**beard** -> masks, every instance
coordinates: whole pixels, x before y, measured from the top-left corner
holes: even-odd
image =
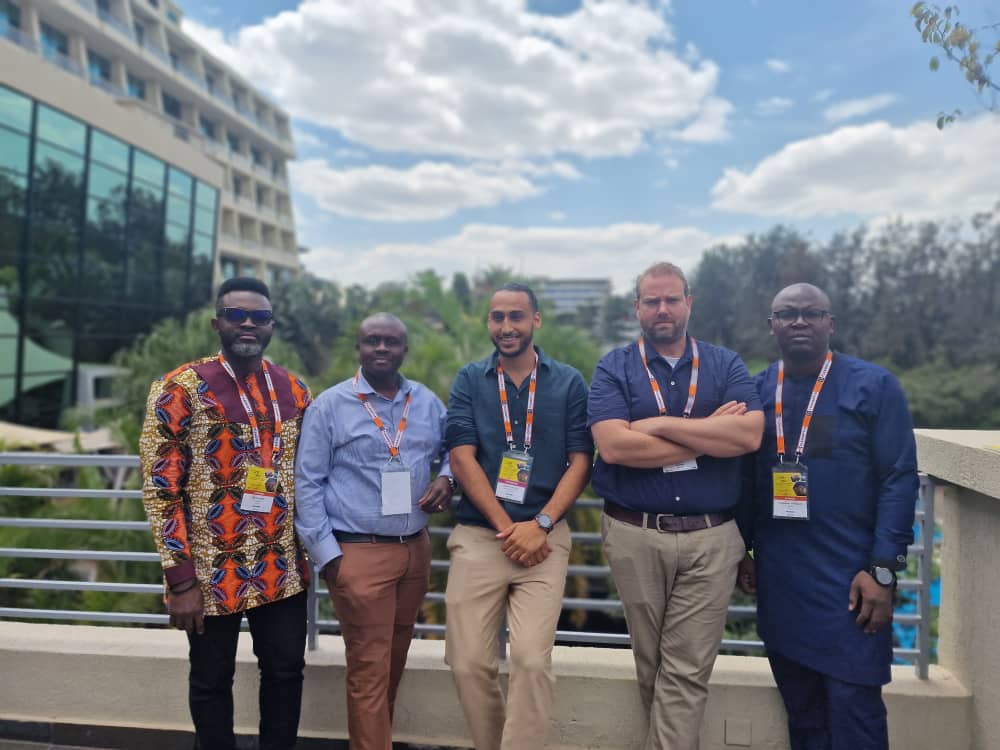
[[[533,337],[530,336],[526,338],[522,337],[510,339],[502,339],[500,336],[493,340],[495,348],[500,355],[511,359],[520,355],[533,345]],[[501,341],[517,342],[517,347],[514,351],[506,352],[501,348]]]
[[[683,339],[685,332],[685,327],[679,324],[675,321],[670,321],[668,326],[657,326],[657,322],[642,331],[648,340],[655,344],[671,344]],[[658,321],[660,324],[664,321]]]
[[[235,355],[246,358],[259,356],[263,352],[264,348],[261,342],[246,342],[236,341],[231,344],[230,351]]]

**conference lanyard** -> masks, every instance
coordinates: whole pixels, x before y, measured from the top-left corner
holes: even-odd
[[[692,350],[692,367],[687,400],[682,414],[683,418],[689,418],[692,413],[697,392],[699,373],[699,351],[697,342],[694,337],[690,338]],[[641,336],[638,341],[639,352],[653,391],[654,398],[661,416],[667,414],[667,408],[658,382],[648,366],[644,340]]]
[[[828,350],[822,367],[812,390],[805,413],[795,452],[796,464],[804,453],[809,427],[820,394],[825,384],[832,364],[833,356],[832,351]],[[783,400],[784,363],[781,359],[778,366],[778,374],[775,395],[775,418],[778,456],[780,462],[784,462],[785,448],[785,442],[783,418]]]
[[[378,429],[390,453],[390,460],[397,459],[399,455],[399,448],[406,428],[412,400],[412,389],[407,395],[399,424],[395,436],[391,438],[383,421],[374,408],[368,401],[365,395],[357,391],[357,387],[360,375],[360,369],[354,376],[353,382],[356,395]]]
[[[282,444],[281,437],[282,420],[276,392],[269,372],[266,360],[260,360],[274,417],[274,427],[272,437],[272,451],[271,462],[272,466],[277,466]],[[241,402],[246,413],[251,429],[254,448],[259,451],[262,445],[258,422],[250,400],[231,365],[226,360],[221,351],[218,356],[223,368],[234,382]]]
[[[534,366],[530,376],[524,434],[524,451],[529,452],[532,443],[534,410],[538,365],[538,356],[536,352]],[[506,388],[502,367],[498,358],[496,366],[498,388],[506,440],[510,450],[514,451],[514,439]]]

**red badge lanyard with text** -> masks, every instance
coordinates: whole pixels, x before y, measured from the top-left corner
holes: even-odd
[[[247,470],[246,484],[240,506],[243,511],[266,513],[270,512],[277,489],[277,472],[281,457],[282,443],[281,434],[282,420],[276,392],[271,378],[266,360],[261,360],[261,364],[274,418],[270,458],[269,466],[249,466]],[[254,449],[261,453],[262,444],[259,425],[250,399],[231,365],[220,351],[218,356],[221,365],[234,383],[241,403],[246,413],[251,430]],[[260,461],[264,462],[262,453]]]
[[[777,381],[775,393],[775,422],[778,464],[772,468],[773,506],[771,515],[775,518],[809,519],[808,498],[808,468],[799,461],[804,453],[810,425],[819,397],[828,377],[833,361],[832,351],[828,351],[809,398],[795,450],[795,463],[785,463],[786,447],[784,430],[783,409],[784,361],[779,361]]]
[[[700,359],[697,341],[691,336],[692,358],[692,367],[687,400],[682,414],[682,418],[690,418],[696,398],[698,385]],[[658,382],[649,367],[644,340],[641,336],[638,341],[638,349],[651,386],[660,417],[666,415],[668,410]],[[697,469],[697,459],[692,458],[672,465],[662,467],[663,472],[668,473],[693,470]]]
[[[412,401],[412,390],[407,394],[400,420],[394,437],[390,435],[383,421],[365,395],[356,389],[361,375],[360,369],[355,375],[353,381],[355,394],[373,421],[389,451],[389,460],[381,471],[381,507],[383,516],[405,514],[411,512],[412,500],[411,479],[409,470],[401,460],[399,449],[406,429]]]
[[[534,366],[530,376],[526,411],[523,450],[516,450],[503,370],[498,359],[496,366],[498,389],[506,441],[509,449],[503,453],[495,491],[496,498],[517,504],[524,504],[534,459],[530,454],[533,437],[533,426],[538,367],[538,356],[536,352]]]

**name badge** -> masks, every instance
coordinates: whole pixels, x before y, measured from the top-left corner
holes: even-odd
[[[533,457],[522,451],[513,451],[507,450],[503,454],[495,492],[496,497],[502,500],[517,504],[524,504],[533,464]]]
[[[270,513],[277,490],[278,478],[276,469],[268,469],[258,466],[250,466],[247,472],[245,487],[240,504],[242,511],[261,513]]]
[[[773,502],[773,518],[800,519],[809,519],[808,500],[808,471],[804,465],[798,463],[792,464],[780,463],[772,468]]]
[[[662,467],[662,471],[665,473],[670,473],[696,470],[698,467],[696,458],[692,458],[687,460],[679,462],[675,464]]]
[[[381,474],[381,512],[383,516],[406,514],[410,513],[412,508],[411,482],[409,469],[399,461],[391,461],[383,467]]]

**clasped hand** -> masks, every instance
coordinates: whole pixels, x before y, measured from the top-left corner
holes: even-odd
[[[496,538],[503,541],[502,550],[508,558],[526,567],[531,567],[540,563],[546,559],[552,551],[547,541],[547,534],[534,519],[515,523],[497,533]]]

